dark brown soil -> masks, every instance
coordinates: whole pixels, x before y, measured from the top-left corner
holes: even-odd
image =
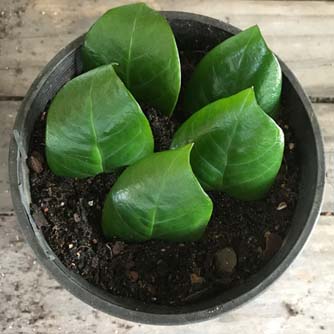
[[[210,193],[214,206],[214,211],[206,232],[200,241],[188,243],[173,243],[161,241],[152,241],[128,244],[116,239],[108,242],[103,237],[100,226],[101,211],[105,197],[121,171],[82,180],[59,177],[54,175],[45,163],[44,148],[45,112],[36,123],[32,141],[29,162],[31,170],[30,176],[33,206],[37,222],[51,247],[62,262],[69,268],[79,274],[93,284],[115,295],[129,297],[150,303],[165,304],[185,304],[240,284],[261,268],[279,248],[288,231],[297,201],[299,174],[297,151],[293,134],[287,123],[286,110],[283,104],[278,122],[285,132],[286,144],[283,163],[276,181],[266,198],[260,201],[246,202],[233,199],[223,193]],[[173,134],[179,123],[178,120],[161,117],[153,108],[143,107],[153,129],[157,150],[168,149]],[[186,78],[194,65],[183,59],[183,73]]]

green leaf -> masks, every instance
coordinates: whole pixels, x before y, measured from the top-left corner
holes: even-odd
[[[153,138],[149,123],[136,101],[118,77],[114,70],[112,65],[107,65],[88,72],[77,77],[66,84],[58,93],[52,102],[47,115],[46,140],[46,153],[48,164],[52,171],[58,175],[74,177],[83,177],[92,176],[104,172],[108,172],[115,168],[131,164],[153,152]]]
[[[282,75],[279,63],[274,55],[268,48],[264,40],[258,27],[254,26],[223,42],[207,53],[197,66],[186,88],[184,102],[184,109],[186,113],[191,114],[210,103],[222,98],[231,96],[247,88],[254,87],[257,100],[262,109],[269,115],[274,116],[278,106],[281,93],[282,83]]]
[[[180,91],[181,79],[180,62],[177,48],[173,33],[166,19],[157,12],[142,3],[137,3],[111,9],[102,16],[90,29],[86,35],[82,51],[83,62],[86,69],[90,69],[107,63],[117,63],[116,71],[122,80],[135,97],[157,108],[167,116],[171,115],[177,102],[178,96]]]
[[[211,216],[213,206],[211,200],[201,187],[193,173],[189,161],[192,144],[172,151],[155,153],[131,166],[124,171],[114,185],[106,200],[103,211],[102,227],[106,237],[111,238],[115,236],[128,241],[143,241],[151,239],[160,239],[174,241],[189,241],[198,239],[203,233]]]
[[[172,147],[174,148],[182,146],[188,143],[195,143],[191,155],[191,164],[195,174],[204,188],[224,191],[230,195],[243,200],[253,200],[263,197],[272,184],[280,168],[283,156],[284,144],[284,135],[279,126],[260,108],[255,99],[254,90],[250,88],[228,98],[221,99],[210,104],[194,114],[180,127],[173,138]]]

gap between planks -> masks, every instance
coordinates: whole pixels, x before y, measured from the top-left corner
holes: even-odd
[[[14,217],[15,215],[14,211],[10,212],[0,212],[0,218],[10,217]],[[322,212],[321,211],[320,216],[330,217],[334,216],[334,212]]]
[[[0,102],[13,101],[22,101],[24,98],[24,96],[0,96]]]
[[[313,103],[323,103],[334,104],[334,97],[323,97],[309,96],[310,101]],[[0,96],[0,102],[13,101],[22,101],[24,98],[24,96]]]

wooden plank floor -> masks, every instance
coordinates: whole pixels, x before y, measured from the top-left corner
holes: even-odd
[[[191,11],[218,18],[242,28],[259,23],[270,46],[294,71],[310,96],[324,135],[327,166],[326,181],[327,187],[322,216],[305,250],[288,271],[269,289],[255,300],[237,310],[210,322],[182,327],[160,327],[139,325],[119,320],[94,310],[76,299],[63,289],[36,263],[34,255],[26,244],[17,226],[10,199],[7,171],[7,155],[9,138],[19,103],[37,74],[56,52],[76,37],[85,32],[94,20],[109,7],[134,1],[80,0],[0,0],[0,7],[0,231],[0,332],[5,333],[83,333],[115,334],[130,333],[210,333],[273,334],[280,333],[297,334],[334,333],[334,172],[333,168],[334,160],[334,1],[260,1],[222,0],[150,0],[146,2],[157,9]]]

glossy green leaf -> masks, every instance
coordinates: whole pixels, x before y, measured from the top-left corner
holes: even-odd
[[[74,177],[83,177],[92,176],[104,172],[108,172],[115,168],[131,164],[153,152],[153,138],[149,123],[136,101],[118,77],[114,70],[112,65],[106,65],[81,75],[68,82],[58,93],[52,102],[47,115],[46,142],[46,153],[48,164],[53,172],[58,175]]]
[[[126,169],[115,183],[107,197],[103,211],[103,220],[102,224],[104,233],[107,238],[115,236],[127,241],[143,241],[151,239],[160,239],[174,241],[188,241],[198,239],[204,231],[210,218],[213,206],[211,200],[201,187],[193,173],[189,162],[192,145],[187,146],[171,151],[155,153],[131,166]]]
[[[143,3],[137,3],[111,9],[102,16],[90,29],[86,35],[82,51],[83,62],[86,69],[90,69],[107,63],[117,63],[116,71],[127,87],[136,98],[156,107],[163,113],[168,116],[172,113],[177,101],[180,89],[181,77],[179,56],[173,33],[166,19],[158,13]]]
[[[254,87],[257,100],[262,109],[269,115],[274,116],[278,106],[281,93],[282,83],[282,75],[280,66],[275,56],[268,48],[264,40],[258,27],[254,26],[226,40],[207,53],[197,66],[186,88],[184,103],[185,112],[192,114],[208,104],[221,98],[228,97],[250,87]]]
[[[191,155],[191,164],[195,174],[205,189],[211,189],[224,191],[234,197],[245,200],[259,199],[269,190],[279,170],[282,161],[284,146],[284,135],[279,126],[260,108],[255,99],[254,90],[250,88],[228,98],[221,99],[210,104],[194,114],[180,127],[173,138],[172,147],[179,147],[189,143],[195,143]]]

